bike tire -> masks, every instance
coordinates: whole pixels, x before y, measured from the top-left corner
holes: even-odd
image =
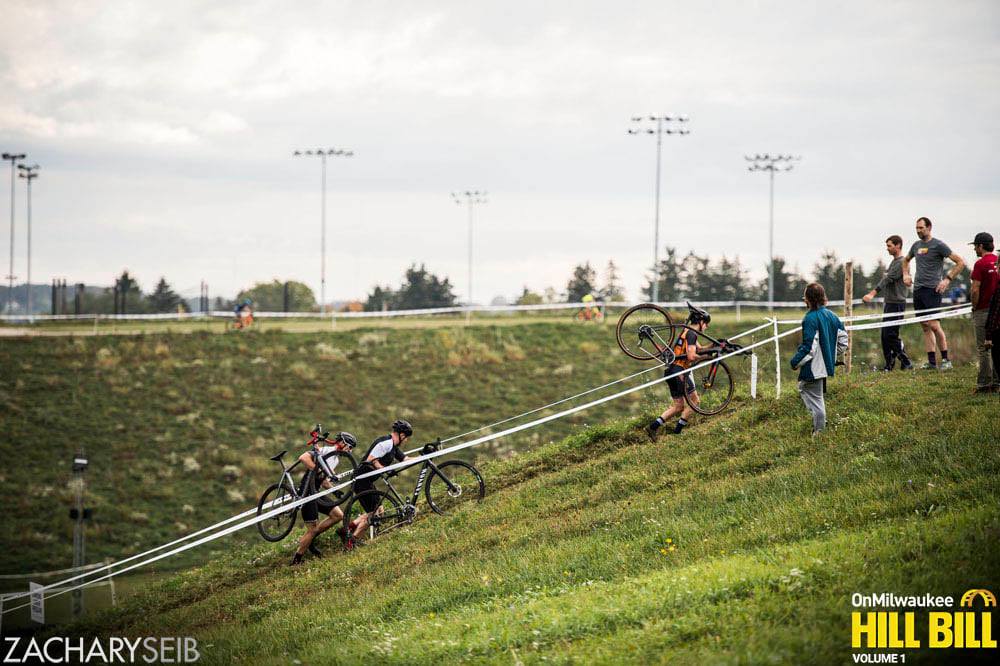
[[[270,542],[278,542],[284,539],[292,530],[295,524],[298,513],[298,506],[286,512],[282,513],[257,523],[258,531],[264,539]],[[273,484],[266,489],[259,499],[257,509],[258,517],[277,507],[273,506],[264,509],[265,505],[272,500],[279,500],[290,502],[296,499],[294,490],[285,482]]]
[[[323,454],[322,458],[338,478],[331,480],[336,485],[353,478],[356,473],[358,465],[352,454],[346,451],[333,451]],[[319,498],[326,507],[338,506],[348,499],[351,493],[350,486]],[[316,479],[317,483],[316,489],[318,490],[325,476],[321,467]],[[337,460],[336,465],[331,461]]]
[[[453,493],[438,472],[432,470],[430,478],[425,487],[425,494],[428,504],[434,512],[444,515],[455,510],[461,505],[474,501],[479,503],[485,496],[485,484],[479,471],[472,465],[461,461],[453,460],[444,462],[437,466],[441,474],[445,474],[453,484],[457,486],[457,495]]]
[[[376,514],[370,521],[367,527],[357,538],[356,543],[363,544],[376,539],[412,521],[412,516],[407,515],[402,506],[396,499],[384,492],[376,490],[367,490],[352,496],[344,511],[343,527],[346,534],[352,534],[350,523],[369,511],[364,508],[366,501],[373,507],[372,514]]]
[[[667,310],[655,304],[645,303],[628,308],[620,317],[616,326],[616,340],[623,352],[632,358],[643,361],[657,360],[662,357],[663,350],[655,349],[648,338],[640,335],[640,330],[648,327],[655,337],[656,345],[662,345],[668,350],[672,348],[675,327]]]
[[[689,394],[685,394],[685,400],[692,409],[700,414],[709,416],[717,414],[724,410],[731,402],[734,392],[734,383],[730,369],[724,361],[720,361],[693,371],[693,378],[700,398],[698,404],[694,404]],[[714,379],[710,383],[712,366],[718,366]]]

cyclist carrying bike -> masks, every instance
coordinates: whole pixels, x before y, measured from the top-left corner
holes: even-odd
[[[668,376],[684,371],[699,361],[710,357],[701,354],[712,346],[701,346],[697,343],[698,333],[706,330],[712,320],[709,313],[688,303],[689,315],[673,346],[674,361],[666,368],[664,376],[668,377],[667,382],[672,400],[672,405],[646,427],[646,431],[651,441],[655,441],[658,436],[660,428],[673,416],[681,414],[671,433],[680,434],[691,418],[693,410],[685,401],[685,393],[696,405],[700,400],[690,371],[672,377]]]
[[[333,469],[322,456],[331,451],[352,451],[358,442],[350,432],[339,432],[329,446],[313,447],[298,457],[307,469],[300,482],[299,494],[303,496],[313,494],[321,488],[331,488],[331,478],[339,458],[332,457]],[[291,563],[293,566],[301,563],[307,550],[317,557],[323,554],[313,543],[315,538],[343,519],[343,512],[340,507],[329,502],[326,497],[320,497],[301,506],[301,514],[307,529],[300,539]],[[320,511],[328,516],[322,521],[317,523]],[[317,476],[324,478],[318,488],[315,482]],[[314,430],[311,434],[314,439],[323,434]]]
[[[373,441],[356,471],[355,477],[410,459],[399,447],[412,437],[413,431],[411,424],[404,420],[397,420],[392,424],[390,434],[380,437]],[[351,549],[354,545],[354,539],[362,533],[369,523],[369,516],[373,511],[380,510],[380,506],[372,506],[366,500],[369,496],[361,494],[374,488],[374,483],[378,476],[373,476],[357,480],[353,483],[353,491],[356,496],[360,496],[365,513],[349,524],[350,534],[341,536],[345,538],[345,547]]]

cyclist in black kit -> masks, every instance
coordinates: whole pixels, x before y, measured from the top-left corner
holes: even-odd
[[[300,540],[291,564],[296,565],[301,563],[306,550],[318,557],[323,553],[313,544],[314,538],[343,519],[343,511],[339,506],[332,504],[325,495],[301,506],[301,515],[307,529]],[[321,457],[329,451],[352,451],[358,442],[352,433],[340,432],[332,442],[332,446],[326,446],[303,453],[299,459],[307,469],[300,482],[300,495],[305,496],[313,494],[323,487],[331,487],[330,477],[335,473]],[[323,481],[318,488],[315,482],[318,469],[322,472]],[[320,512],[328,516],[323,520],[318,522]],[[334,465],[338,462],[338,458],[332,458]]]
[[[390,434],[376,439],[370,446],[356,472],[356,477],[408,459],[400,447],[405,442],[412,438],[413,430],[411,424],[404,420],[396,420],[392,425]],[[380,510],[379,506],[366,506],[366,496],[361,496],[362,505],[366,512],[350,523],[351,534],[340,535],[345,539],[345,546],[349,549],[353,547],[354,540],[368,525],[369,514],[373,511]],[[367,478],[358,479],[353,483],[353,494],[358,495],[374,488],[374,483],[378,476],[372,476]]]

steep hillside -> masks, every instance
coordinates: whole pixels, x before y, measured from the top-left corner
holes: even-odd
[[[483,503],[450,517],[422,516],[414,525],[357,551],[341,554],[325,537],[326,556],[295,570],[286,566],[292,543],[262,544],[216,556],[208,565],[176,575],[112,612],[73,627],[60,627],[59,634],[195,635],[201,643],[204,663],[361,663],[449,663],[464,658],[486,663],[589,662],[724,662],[849,663],[851,593],[960,594],[971,587],[995,587],[1000,569],[1000,458],[997,396],[968,396],[969,368],[951,373],[874,376],[830,383],[830,430],[814,440],[797,396],[757,402],[680,437],[646,442],[637,420],[616,420],[509,459],[483,464],[490,493]],[[956,652],[909,652],[909,661],[954,659]]]

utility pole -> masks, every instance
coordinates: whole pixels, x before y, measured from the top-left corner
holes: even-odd
[[[647,134],[656,136],[656,169],[654,219],[654,260],[653,269],[654,273],[652,289],[652,301],[656,303],[659,299],[659,272],[658,259],[660,208],[661,162],[662,135],[685,135],[691,132],[684,126],[689,120],[688,116],[676,115],[651,115],[649,116],[635,116],[630,119],[635,125],[628,130],[628,134],[633,135]],[[645,126],[641,124],[648,121],[656,124],[652,126]]]
[[[326,244],[326,162],[328,156],[337,156],[350,157],[354,155],[353,151],[329,148],[325,150],[321,149],[301,151],[297,150],[293,152],[293,156],[319,156],[321,160],[321,274],[321,314],[325,314],[326,310],[325,284]]]
[[[73,555],[73,567],[78,568],[84,565],[85,560],[84,521],[90,518],[92,512],[84,507],[84,474],[88,466],[88,461],[82,450],[74,456],[72,469],[74,476],[74,485],[76,490],[75,507],[70,510],[70,518],[75,521],[74,530]],[[79,616],[83,609],[82,590],[77,589],[73,591],[73,616]]]
[[[20,164],[18,168],[20,172],[19,177],[26,180],[27,196],[27,262],[26,285],[26,315],[30,318],[32,313],[31,290],[31,266],[32,212],[32,181],[38,177],[39,165],[27,166]]]
[[[13,268],[14,256],[14,245],[15,233],[14,228],[15,206],[15,163],[24,159],[26,155],[22,153],[18,154],[8,153],[2,153],[2,154],[2,159],[11,162],[10,212],[10,251],[9,274],[7,277],[9,282],[9,289],[7,297],[7,304],[6,308],[8,313],[12,313],[13,286],[15,277]]]
[[[778,154],[773,155],[766,153],[764,154],[746,155],[745,160],[749,162],[748,171],[766,171],[769,175],[769,182],[770,188],[769,193],[769,233],[768,296],[769,310],[773,310],[774,292],[774,252],[773,248],[774,234],[774,177],[776,171],[790,171],[794,168],[792,162],[801,160],[801,156]]]
[[[473,206],[488,203],[487,197],[488,192],[475,190],[472,191],[467,190],[459,193],[452,192],[451,196],[454,202],[458,205],[466,205],[468,210],[468,282],[467,303],[470,307],[473,302],[472,290],[473,284]]]

